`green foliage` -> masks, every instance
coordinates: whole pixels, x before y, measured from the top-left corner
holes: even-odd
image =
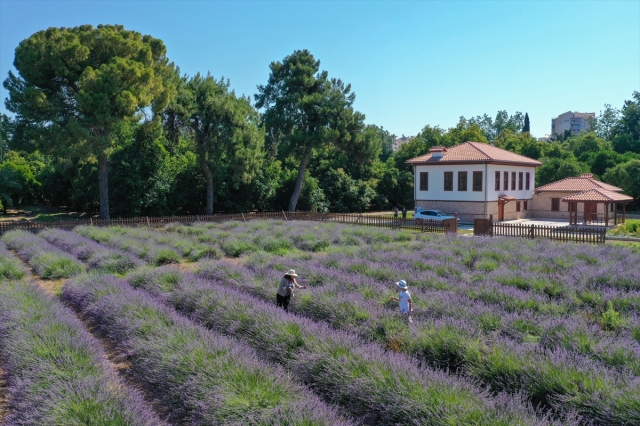
[[[169,114],[174,120],[167,123],[186,133],[190,138],[206,183],[206,214],[213,214],[214,188],[225,184],[237,189],[240,184],[247,184],[258,174],[263,157],[264,132],[260,127],[260,117],[247,98],[242,97],[238,98],[233,91],[229,91],[229,81],[217,80],[210,75],[204,76],[198,74],[189,79],[183,77],[176,100],[171,106]]]
[[[154,138],[154,134],[144,127],[140,127],[136,132],[134,139],[121,149],[114,153],[111,158],[111,167],[112,173],[110,198],[113,203],[112,215],[118,217],[162,216],[171,214],[167,199],[169,192],[178,189],[173,187],[179,168],[172,167],[175,163],[163,145],[160,138]]]
[[[332,144],[355,153],[359,162],[364,163],[375,156],[379,151],[376,135],[372,131],[368,136],[360,134],[364,126],[364,115],[354,111],[352,105],[355,99],[355,94],[351,92],[351,86],[338,79],[329,79],[327,71],[320,72],[320,64],[308,50],[297,50],[279,62],[271,62],[270,67],[271,72],[267,84],[258,86],[258,93],[255,97],[257,108],[264,109],[264,118],[267,150],[281,159],[291,156],[299,161],[298,172],[288,206],[289,211],[296,211],[302,189],[308,162],[314,150]]]
[[[33,138],[38,146],[58,155],[80,158],[98,158],[100,162],[100,201],[101,217],[109,217],[107,156],[115,145],[117,129],[126,122],[139,121],[145,116],[145,108],[153,115],[160,113],[167,105],[176,92],[168,77],[171,73],[164,44],[161,40],[135,32],[125,30],[123,26],[99,25],[96,29],[88,24],[73,28],[51,28],[36,33],[21,42],[16,49],[14,64],[20,76],[10,73],[4,84],[9,93],[7,108],[16,114],[17,126],[26,129],[27,137]]]
[[[640,92],[635,91],[632,96],[632,100],[626,100],[621,112],[620,117],[614,128],[613,147],[617,152],[622,153],[629,151],[631,152],[640,153]]]
[[[628,321],[620,315],[621,314],[614,309],[610,300],[607,305],[607,310],[602,313],[600,324],[606,330],[613,331],[617,331],[621,329],[627,325]]]
[[[604,174],[603,179],[606,182],[622,188],[624,193],[639,201],[640,197],[640,159],[635,159],[625,163],[619,164],[609,170]]]
[[[569,177],[581,176],[581,173],[589,172],[589,168],[586,164],[579,162],[571,157],[567,159],[553,158],[542,158],[543,165],[537,169],[535,177],[536,179],[536,186],[540,186]]]
[[[321,183],[321,186],[329,202],[329,210],[333,212],[341,212],[348,213],[365,211],[370,205],[375,195],[375,191],[371,188],[361,181],[352,179],[341,169],[327,171]]]

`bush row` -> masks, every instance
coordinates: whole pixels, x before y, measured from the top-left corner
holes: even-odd
[[[112,248],[120,249],[130,253],[152,265],[161,265],[173,263],[179,263],[181,256],[175,249],[169,246],[160,244],[152,243],[139,239],[120,234],[115,231],[117,227],[104,228],[89,226],[79,226],[73,229],[76,233]]]
[[[351,423],[340,418],[338,414],[303,387],[290,380],[286,372],[277,366],[260,361],[253,350],[233,340],[200,327],[155,300],[145,292],[131,288],[126,282],[111,276],[84,275],[68,281],[63,288],[62,297],[94,320],[120,349],[128,353],[134,373],[152,389],[155,398],[168,407],[169,411],[183,422],[196,425],[214,424],[219,425],[346,425]]]
[[[53,245],[87,263],[92,270],[97,270],[103,272],[121,274],[129,270],[144,264],[144,262],[131,254],[115,249],[109,248],[85,237],[79,235],[73,232],[52,228],[47,228],[37,234]]]
[[[430,319],[417,317],[409,329],[399,314],[364,297],[342,282],[328,282],[327,284],[296,295],[292,310],[313,319],[325,321],[337,328],[350,328],[368,340],[379,342],[388,348],[413,355],[433,366],[448,370],[458,371],[489,387],[494,392],[521,392],[543,411],[551,410],[562,415],[578,412],[586,419],[602,424],[626,424],[640,421],[640,400],[629,396],[640,391],[640,387],[633,376],[629,378],[584,356],[566,351],[562,348],[544,348],[540,351],[536,345],[525,342],[518,343],[508,338],[493,334],[485,336],[478,334],[481,317],[470,311],[467,318],[447,318]],[[229,286],[243,289],[266,301],[273,301],[277,280],[283,272],[256,274],[245,268],[230,265],[224,262],[205,262],[200,264],[199,276],[216,280]],[[491,327],[491,318],[485,316],[482,326]]]
[[[3,424],[8,425],[107,425],[116,426],[145,425],[152,426],[165,424],[147,407],[139,394],[121,382],[111,367],[104,362],[105,354],[72,313],[58,302],[28,283],[17,281],[5,281],[0,286],[0,358],[4,361],[3,368],[7,371],[8,413]]]
[[[23,278],[29,274],[27,270],[18,259],[13,256],[6,248],[4,244],[0,240],[0,281],[5,280],[18,280]]]
[[[459,424],[476,424],[507,425],[548,423],[533,416],[531,409],[520,403],[515,398],[502,395],[492,398],[465,381],[442,372],[417,367],[416,362],[402,355],[384,351],[380,346],[367,343],[351,333],[338,331],[305,318],[295,316],[240,291],[172,269],[148,270],[135,271],[127,280],[135,287],[142,288],[184,313],[217,331],[234,336],[248,343],[265,358],[282,364],[295,375],[303,379],[317,394],[351,411],[356,417],[365,417],[366,424],[425,424],[436,425]]]
[[[62,251],[56,247],[50,244],[42,238],[27,231],[16,230],[5,233],[1,239],[9,248],[16,251],[19,257],[33,267],[37,274],[41,277],[47,279],[64,278],[68,278],[83,271],[86,267],[74,257]]]

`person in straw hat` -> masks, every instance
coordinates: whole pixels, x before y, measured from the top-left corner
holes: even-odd
[[[295,270],[291,269],[281,278],[277,292],[276,298],[277,306],[282,307],[285,311],[289,311],[288,310],[289,303],[294,290],[296,288],[306,289],[306,286],[302,286],[297,283],[296,279],[297,275]]]
[[[411,295],[408,289],[408,286],[405,280],[400,280],[395,284],[400,290],[397,297],[392,297],[389,299],[393,300],[398,301],[401,313],[408,316],[409,322],[412,322],[412,311],[413,311]]]

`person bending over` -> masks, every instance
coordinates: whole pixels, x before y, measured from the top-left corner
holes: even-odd
[[[282,307],[285,311],[289,311],[288,310],[289,303],[295,289],[296,288],[306,289],[308,287],[299,285],[296,280],[297,275],[293,269],[290,269],[281,279],[278,288],[276,298],[276,303],[278,307]]]

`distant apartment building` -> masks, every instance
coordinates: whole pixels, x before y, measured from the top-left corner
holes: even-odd
[[[552,119],[551,131],[551,135],[563,135],[566,130],[570,131],[572,135],[576,135],[582,131],[589,129],[590,119],[595,119],[595,113],[582,113],[569,111],[560,115],[556,118]]]
[[[412,137],[405,137],[403,133],[402,137],[394,139],[393,146],[393,151],[397,151],[401,145],[410,141],[414,138]]]

